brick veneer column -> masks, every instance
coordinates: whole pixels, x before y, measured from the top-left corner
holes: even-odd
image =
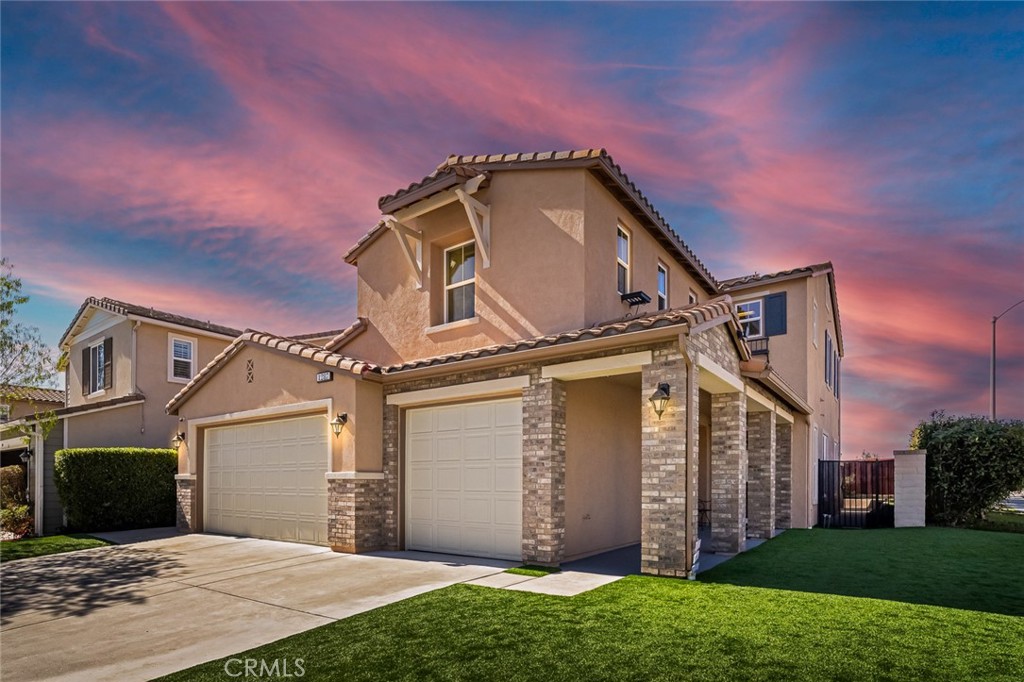
[[[537,379],[523,391],[523,469],[522,548],[524,561],[544,565],[558,565],[563,560],[565,527],[566,416],[566,395],[563,382],[552,379]]]
[[[776,421],[775,429],[776,453],[776,476],[775,527],[779,529],[787,529],[791,527],[792,485],[792,424],[781,421]]]
[[[748,491],[748,536],[769,539],[774,535],[776,512],[776,418],[774,411],[747,412]]]
[[[385,476],[382,493],[382,550],[399,550],[400,527],[400,495],[399,466],[401,443],[400,407],[394,405],[384,405],[382,463]]]
[[[713,393],[711,407],[711,468],[712,486],[711,515],[712,519],[711,552],[737,553],[742,549],[745,539],[747,453],[746,452],[746,398],[742,393]]]
[[[381,478],[330,478],[328,482],[328,541],[333,551],[355,553],[378,550],[384,546],[384,523],[383,512],[386,500],[387,482]]]
[[[196,498],[195,494],[196,484],[196,476],[191,474],[179,474],[175,476],[176,488],[176,526],[179,531],[188,533],[197,531],[194,525]]]
[[[655,352],[654,362],[642,368],[642,429],[641,462],[642,467],[641,516],[641,571],[648,574],[681,577],[687,576],[686,543],[695,536],[696,516],[686,522],[686,477],[688,472],[686,445],[686,418],[696,418],[697,408],[696,390],[687,400],[686,391],[687,370],[683,358],[673,348]],[[648,400],[661,382],[670,385],[671,397],[662,416],[658,418]],[[694,463],[696,459],[696,436],[692,442]]]
[[[927,450],[899,450],[894,452],[895,504],[894,527],[924,527],[926,515],[925,498],[926,460]]]

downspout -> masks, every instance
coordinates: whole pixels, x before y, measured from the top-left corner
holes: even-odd
[[[132,326],[131,335],[131,355],[130,359],[131,363],[131,376],[132,394],[139,394],[137,382],[137,330],[141,323],[141,320],[136,320]],[[145,403],[140,408],[140,434],[145,434]]]
[[[694,526],[693,519],[695,513],[694,496],[692,491],[693,483],[694,452],[695,446],[693,425],[697,415],[692,414],[692,398],[694,391],[693,363],[688,351],[689,328],[680,336],[680,349],[686,369],[685,393],[686,423],[685,431],[686,453],[685,497],[686,543],[684,557],[688,580],[696,580],[696,575],[693,570],[694,564],[694,547],[699,538],[691,537],[691,530]],[[696,402],[699,411],[699,398]],[[696,459],[699,459],[699,447]]]

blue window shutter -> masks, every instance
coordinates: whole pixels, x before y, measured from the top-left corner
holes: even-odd
[[[765,325],[765,335],[770,336],[786,335],[787,331],[787,316],[786,293],[781,293],[771,294],[765,297],[765,309],[764,313]]]

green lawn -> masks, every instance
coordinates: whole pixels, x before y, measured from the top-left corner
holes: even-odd
[[[79,534],[71,535],[57,535],[0,542],[0,562],[4,562],[52,554],[68,552],[107,545],[112,543],[91,536]]]
[[[1024,512],[1007,510],[988,512],[985,520],[976,522],[972,527],[979,530],[990,530],[1002,532],[1007,532],[1024,533]]]
[[[1024,618],[1008,614],[1022,614],[1022,536],[948,529],[917,529],[885,531],[792,531],[706,574],[706,580],[693,581],[634,576],[570,599],[461,584],[371,611],[237,655],[241,658],[303,660],[304,680],[738,680],[1024,680]],[[169,676],[165,680],[225,680],[224,658]]]

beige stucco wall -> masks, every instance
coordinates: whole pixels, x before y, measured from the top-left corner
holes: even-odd
[[[9,419],[13,421],[25,417],[34,417],[37,413],[41,414],[51,410],[55,410],[64,406],[62,404],[46,402],[41,401],[37,402],[18,399],[2,402],[10,407],[10,415]]]
[[[131,373],[131,336],[132,322],[125,319],[113,326],[95,333],[89,333],[76,339],[69,352],[69,362],[66,375],[68,389],[68,406],[97,403],[132,392]],[[82,349],[87,348],[95,343],[102,341],[108,337],[112,338],[113,359],[112,363],[113,379],[112,387],[91,398],[84,396],[82,389]]]
[[[639,542],[641,525],[641,404],[639,376],[595,379],[566,382],[566,519],[565,552],[567,560]]]
[[[632,311],[623,303],[617,290],[616,269],[617,227],[622,224],[630,234],[631,254],[630,270],[632,291],[642,290],[652,298],[651,303],[643,307],[642,311],[653,314],[657,309],[657,268],[659,261],[667,266],[669,274],[669,307],[678,308],[688,304],[688,294],[691,289],[697,293],[699,301],[704,302],[709,296],[670,254],[628,212],[590,173],[585,173],[586,257],[585,282],[585,319],[589,325],[619,318]]]
[[[67,428],[67,448],[92,447],[151,447],[168,448],[174,432],[163,428],[163,424],[154,425],[144,430],[144,413],[143,404],[136,403],[117,407],[83,415],[71,415],[66,418]]]
[[[187,427],[190,420],[241,413],[328,399],[333,400],[333,414],[321,407],[309,408],[305,412],[325,414],[325,423],[340,412],[347,412],[350,417],[340,437],[329,436],[332,451],[332,468],[336,471],[379,471],[381,467],[381,435],[383,412],[381,386],[362,381],[345,372],[334,370],[334,380],[323,383],[316,383],[316,374],[327,369],[321,365],[296,358],[256,345],[248,345],[233,357],[180,408],[179,413]],[[302,411],[276,415],[240,415],[231,423],[297,416]],[[189,473],[188,455],[183,451],[179,464],[179,473]],[[253,360],[254,380],[251,384],[246,381],[247,360]],[[201,454],[191,464],[192,473],[201,472]],[[201,441],[188,444],[197,454],[202,452]],[[217,421],[214,425],[223,425],[227,421]]]

